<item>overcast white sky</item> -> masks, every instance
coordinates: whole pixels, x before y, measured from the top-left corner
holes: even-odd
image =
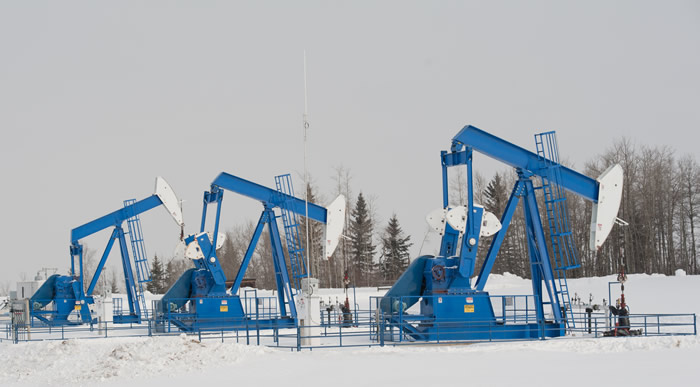
[[[121,207],[123,200],[151,195],[155,176],[164,176],[185,203],[187,233],[198,231],[202,193],[222,170],[272,187],[275,174],[303,172],[302,114],[303,110],[303,50],[307,50],[309,99],[309,170],[329,201],[332,197],[334,166],[343,165],[352,171],[354,190],[375,197],[382,227],[394,211],[418,247],[423,237],[425,213],[441,206],[439,152],[464,125],[471,124],[532,150],[534,132],[557,130],[562,156],[580,166],[623,135],[645,145],[670,145],[680,154],[700,154],[700,3],[693,1],[515,1],[355,1],[351,2],[303,1],[94,2],[4,1],[0,3],[0,171],[0,236],[3,248],[0,281],[18,280],[22,272],[31,277],[44,266],[68,270],[70,229]],[[148,252],[169,256],[180,232],[164,210],[156,209],[142,217]],[[222,228],[258,218],[259,203],[226,194]],[[110,231],[85,240],[92,248],[103,249]],[[119,262],[116,250],[109,261]]]

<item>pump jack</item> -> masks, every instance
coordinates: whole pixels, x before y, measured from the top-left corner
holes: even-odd
[[[121,255],[129,307],[129,314],[114,315],[114,323],[140,323],[146,312],[145,302],[138,302],[144,296],[136,287],[149,280],[147,259],[144,249],[138,244],[142,244],[139,215],[156,207],[163,205],[176,222],[182,227],[183,223],[182,213],[176,196],[169,184],[163,178],[157,177],[155,193],[149,197],[139,201],[131,200],[125,202],[124,207],[73,229],[71,233],[71,270],[68,276],[55,274],[49,277],[30,299],[31,316],[49,325],[74,325],[95,322],[93,306],[95,301],[93,293],[114,243],[118,242]],[[82,239],[112,226],[113,231],[86,291],[84,287],[85,276],[84,269]],[[135,280],[124,231],[122,225],[125,220],[128,224],[138,278]],[[77,311],[79,316],[77,320],[69,318],[73,311]]]
[[[285,192],[279,181],[277,190],[222,172],[211,184],[211,189],[204,192],[202,220],[200,232],[185,239],[187,245],[185,256],[193,261],[195,267],[186,271],[166,293],[162,298],[158,319],[159,328],[167,321],[184,331],[245,329],[251,327],[270,329],[295,327],[297,323],[297,307],[295,303],[295,295],[308,275],[304,269],[303,262],[298,261],[299,246],[288,246],[293,277],[290,279],[277,221],[278,216],[284,218],[285,231],[296,226],[286,218],[290,213],[303,216],[326,225],[326,237],[325,256],[329,258],[337,245],[343,225],[345,200],[342,194],[327,208],[297,198]],[[215,250],[223,244],[223,235],[219,235],[220,214],[224,190],[240,194],[258,201],[262,204],[263,210],[232,286],[227,289],[226,278]],[[266,226],[269,232],[276,283],[276,307],[262,305],[264,301],[254,297],[254,307],[242,302],[247,296],[239,294],[240,287],[262,232]],[[208,204],[216,204],[216,214],[213,233],[205,232]],[[275,208],[282,212],[279,216],[275,213]],[[288,243],[291,235],[287,235]]]
[[[595,180],[559,164],[557,146],[553,131],[536,136],[537,153],[531,152],[472,126],[465,126],[452,140],[451,151],[441,151],[443,186],[443,207],[428,215],[428,223],[442,236],[439,256],[423,256],[416,259],[381,300],[379,306],[389,328],[398,330],[413,340],[465,340],[539,338],[564,335],[567,322],[564,312],[569,299],[564,271],[578,266],[567,220],[566,207],[562,207],[564,189],[594,203],[591,233],[592,250],[600,247],[614,225],[621,198],[622,186],[622,168],[618,165],[612,166]],[[527,316],[519,323],[506,323],[504,316],[497,318],[494,313],[494,302],[484,288],[519,201],[523,201],[533,290],[534,320]],[[518,177],[505,210],[499,220],[473,201],[472,158],[473,150],[515,167]],[[467,166],[467,205],[453,208],[448,204],[448,167]],[[544,191],[554,254],[553,269],[535,195],[536,188]],[[476,254],[481,238],[492,235],[493,239],[476,281],[472,286],[471,278],[475,272]],[[420,314],[410,314],[405,311],[420,301]],[[542,186],[535,187],[534,178],[541,178]]]

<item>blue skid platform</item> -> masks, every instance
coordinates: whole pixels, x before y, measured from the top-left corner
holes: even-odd
[[[420,298],[416,313],[408,313],[408,304],[415,304],[416,297],[381,298],[379,302],[386,305],[391,304],[395,306],[395,311],[381,314],[386,326],[385,341],[401,341],[405,338],[417,341],[460,341],[503,340],[533,339],[564,336],[566,326],[564,322],[559,323],[549,320],[538,320],[532,296],[491,296],[486,292],[475,292],[469,294],[424,296]],[[498,306],[498,313],[494,313],[494,305]]]

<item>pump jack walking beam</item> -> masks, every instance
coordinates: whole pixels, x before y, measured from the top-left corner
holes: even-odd
[[[590,248],[595,251],[601,247],[612,229],[613,224],[618,221],[617,214],[622,196],[623,172],[620,165],[615,164],[602,173],[596,180],[562,165],[557,165],[560,172],[560,179],[559,183],[564,189],[580,196],[593,203],[593,207],[591,223]],[[541,176],[546,176],[546,172],[543,168],[543,161],[553,164],[559,164],[550,160],[545,160],[536,154],[468,124],[452,140],[452,148],[446,159],[447,166],[462,164],[466,154],[474,150],[532,175]]]

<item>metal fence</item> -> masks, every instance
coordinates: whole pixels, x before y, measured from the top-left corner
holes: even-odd
[[[253,345],[262,345],[298,351],[338,347],[419,345],[465,342],[454,338],[466,333],[479,334],[481,338],[467,342],[505,340],[492,332],[493,321],[479,321],[454,319],[430,322],[437,333],[427,341],[419,340],[407,334],[409,325],[414,326],[425,322],[419,321],[430,317],[418,315],[418,305],[402,310],[400,319],[391,318],[381,308],[382,297],[371,297],[368,309],[343,310],[337,305],[321,308],[318,324],[301,326],[294,320],[280,318],[272,297],[256,297],[252,294],[241,300],[249,318],[233,319],[199,319],[193,315],[183,316],[201,328],[184,332],[175,322],[177,317],[164,311],[157,302],[142,323],[120,324],[99,319],[93,324],[50,326],[35,318],[30,318],[26,301],[13,304],[10,315],[4,318],[0,317],[0,342],[16,343],[24,341],[61,340],[73,338],[88,339],[115,337],[163,336],[184,334],[196,336],[200,340],[218,340]],[[497,324],[513,324],[515,330],[538,330],[526,336],[533,338],[544,338],[542,321],[537,321],[532,296],[494,296],[491,300]],[[629,330],[639,330],[642,336],[679,335],[697,335],[696,314],[634,314],[629,316]],[[574,319],[576,328],[569,331],[570,336],[583,337],[602,337],[619,325],[618,317],[602,313],[569,312],[566,317]]]
[[[593,313],[575,312],[570,314],[575,320],[576,327],[570,330],[571,333],[589,335],[595,337],[616,335],[621,336],[630,335],[621,330],[636,331],[641,336],[697,335],[697,319],[695,314],[632,314],[622,317],[628,320],[622,323],[619,316],[614,316],[608,313]]]

